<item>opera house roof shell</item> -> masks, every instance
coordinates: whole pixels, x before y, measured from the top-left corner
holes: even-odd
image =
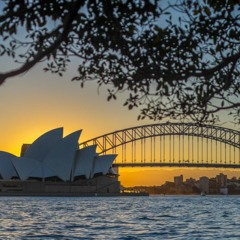
[[[12,154],[6,152],[0,151],[0,174],[3,180],[8,180],[12,178],[18,178],[21,180],[27,180],[30,178],[35,178],[45,180],[52,177],[56,177],[64,181],[73,181],[78,177],[83,177],[87,179],[93,178],[97,174],[106,175],[111,167],[117,155],[113,154],[99,156],[96,152],[96,145],[86,147],[80,150],[78,141],[81,134],[81,130],[72,133],[67,136],[63,137],[63,128],[56,128],[42,135],[31,144],[24,152],[20,158]]]

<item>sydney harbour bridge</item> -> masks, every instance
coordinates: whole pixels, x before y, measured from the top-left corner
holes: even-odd
[[[118,155],[113,166],[124,167],[198,167],[221,168],[240,168],[240,131],[235,130],[218,126],[202,124],[188,123],[176,123],[166,122],[168,123],[155,124],[139,126],[120,130],[113,132],[91,139],[80,144],[80,148],[92,145],[97,145],[97,152],[100,154],[113,153]]]

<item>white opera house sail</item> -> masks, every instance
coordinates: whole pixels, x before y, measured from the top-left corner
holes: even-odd
[[[45,181],[52,178],[57,179],[63,182],[73,182],[79,178],[92,179],[97,175],[107,175],[111,168],[113,162],[117,155],[113,154],[99,156],[96,152],[96,145],[86,147],[80,150],[78,141],[82,131],[82,129],[72,133],[67,136],[63,137],[63,128],[57,128],[45,133],[38,138],[31,144],[28,146],[24,143],[24,149],[20,158],[9,153],[0,151],[0,172],[2,180],[18,179],[24,181],[31,179],[37,179],[43,181]]]

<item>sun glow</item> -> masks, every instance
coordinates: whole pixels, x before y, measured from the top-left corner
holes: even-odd
[[[38,138],[41,134],[55,128],[64,127],[64,136],[79,129],[83,130],[80,137],[80,142],[111,132],[125,128],[148,124],[153,124],[151,120],[137,121],[138,111],[134,109],[130,111],[122,106],[124,102],[121,98],[116,101],[108,102],[107,103],[105,89],[101,88],[98,94],[96,83],[88,83],[82,90],[78,82],[71,82],[71,70],[62,78],[55,75],[47,74],[43,74],[41,64],[24,75],[10,80],[0,87],[0,97],[1,123],[0,128],[1,132],[0,143],[0,150],[9,152],[18,156],[20,155],[22,144],[27,143],[31,143]],[[182,173],[181,169],[176,170],[159,168],[138,168],[128,169],[124,168],[120,170],[120,179],[123,185],[129,186],[138,185],[158,185],[167,180],[172,180],[174,175],[178,175]],[[186,176],[198,177],[199,169],[189,169]],[[167,149],[165,153],[165,158],[169,157],[170,153]],[[171,154],[171,158],[177,158],[177,153]],[[160,157],[163,159],[164,155],[159,156],[155,156],[155,158]],[[121,153],[119,153],[119,161],[121,161]],[[150,154],[148,149],[145,154]],[[130,158],[132,158],[132,153],[129,154]],[[157,147],[164,147],[159,145]]]

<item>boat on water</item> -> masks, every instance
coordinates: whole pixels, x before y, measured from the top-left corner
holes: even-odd
[[[201,196],[206,196],[206,193],[205,192],[201,192]]]

